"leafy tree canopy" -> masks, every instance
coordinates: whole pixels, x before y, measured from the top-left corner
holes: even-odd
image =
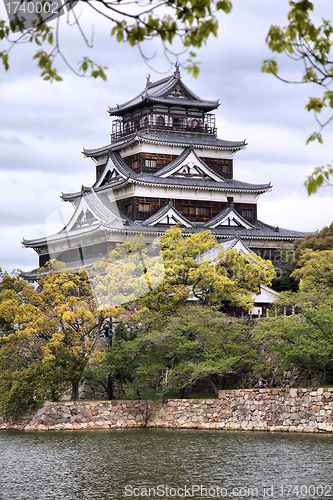
[[[302,252],[308,249],[317,250],[333,250],[333,222],[330,226],[326,226],[317,233],[308,234],[303,238],[296,241],[294,245],[296,261],[299,259],[302,254]]]
[[[139,316],[140,321],[136,321],[131,335],[121,337],[116,334],[112,346],[103,362],[104,374],[99,373],[100,366],[90,367],[96,373],[106,380],[106,374],[110,373],[118,388],[118,393],[126,396],[125,388],[137,396],[157,391],[161,397],[170,391],[179,393],[181,397],[185,397],[188,391],[199,382],[208,384],[217,396],[219,389],[224,388],[229,376],[251,369],[257,358],[251,331],[244,322],[232,320],[216,309],[204,305],[187,303],[170,315],[155,311],[143,310]]]
[[[333,292],[333,250],[314,251],[309,249],[302,253],[300,261],[301,267],[297,268],[292,274],[293,277],[300,280],[299,288],[304,291],[319,290]]]
[[[144,54],[141,47],[142,42],[153,39],[158,39],[162,42],[168,60],[173,60],[185,52],[189,56],[184,65],[196,77],[199,72],[199,64],[192,49],[199,48],[206,43],[211,34],[218,36],[218,12],[230,13],[233,3],[228,0],[145,0],[143,2],[118,0],[107,2],[97,0],[80,2],[86,9],[91,9],[110,23],[111,34],[119,42],[128,43],[132,46],[138,46],[144,59],[149,60]],[[289,1],[288,24],[284,27],[272,25],[266,39],[268,46],[272,52],[286,55],[294,61],[296,70],[301,65],[301,74],[292,81],[282,75],[276,59],[265,59],[262,68],[263,72],[269,73],[286,83],[311,83],[323,90],[320,96],[310,96],[305,108],[314,114],[318,127],[309,137],[307,142],[316,141],[323,142],[322,130],[333,120],[333,91],[332,87],[333,59],[332,53],[333,37],[333,28],[331,20],[323,19],[318,23],[313,21],[312,16],[315,4],[308,0]],[[41,78],[51,81],[61,81],[56,65],[60,59],[78,75],[106,79],[106,66],[97,63],[87,56],[83,57],[76,68],[72,67],[61,44],[61,25],[64,21],[64,16],[57,19],[54,26],[39,19],[35,25],[28,27],[25,15],[28,3],[35,0],[22,0],[22,5],[18,2],[13,2],[20,7],[15,18],[10,21],[0,20],[0,58],[4,68],[8,71],[10,55],[15,46],[21,43],[30,42],[36,45],[37,49],[33,57],[41,71]],[[317,166],[305,183],[309,195],[316,192],[319,187],[331,184],[333,169],[331,164],[324,166]],[[92,45],[80,24],[80,19],[73,8],[69,14],[73,17],[66,22],[78,31],[84,42],[88,47]],[[180,50],[174,49],[176,40],[180,41]],[[73,0],[67,0],[66,4],[71,5]]]
[[[221,247],[215,259],[211,259],[204,255],[207,250],[219,246],[215,237],[209,230],[184,237],[182,228],[176,224],[160,237],[159,252],[151,254],[146,252],[143,241],[139,238],[128,244],[120,244],[109,254],[108,258],[102,260],[88,273],[96,296],[102,297],[99,301],[115,305],[141,297],[141,303],[151,309],[170,313],[191,299],[207,305],[220,305],[225,304],[247,308],[253,305],[252,293],[259,290],[260,284],[270,284],[275,274],[272,263],[262,259],[255,254],[241,255],[234,249],[226,251]]]
[[[29,301],[33,293],[33,287],[14,273],[11,275],[4,273],[0,270],[0,335],[7,334],[13,331],[17,311],[20,305]]]
[[[286,253],[286,260],[282,264],[282,270],[278,279],[274,280],[273,283],[274,288],[278,291],[290,291],[297,292],[299,288],[299,282],[302,277],[302,273],[301,269],[309,258],[313,257],[315,260],[317,254],[319,259],[324,250],[333,250],[333,223],[329,226],[324,228],[317,233],[311,233],[306,235],[305,237],[294,242],[293,248],[288,250]],[[310,251],[314,251],[313,255]]]
[[[66,270],[60,264],[56,270],[54,264],[41,271],[38,290],[30,289],[25,299],[18,302],[11,330],[1,337],[0,346],[0,391],[2,411],[7,415],[14,415],[19,407],[23,409],[27,405],[38,399],[57,399],[68,385],[72,384],[72,399],[78,399],[78,384],[88,361],[99,356],[98,342],[102,323],[106,314],[117,316],[117,311],[114,307],[106,311],[98,311],[85,271],[79,273]],[[18,279],[18,283],[13,283],[18,290],[26,283]],[[12,282],[7,279],[7,283],[12,286]],[[1,293],[11,291],[10,288]],[[24,392],[27,397],[21,397]]]
[[[181,50],[192,48],[199,48],[205,43],[211,34],[217,37],[218,23],[217,12],[222,11],[228,13],[231,9],[231,2],[227,0],[152,0],[136,1],[113,0],[106,2],[98,0],[84,2],[85,8],[96,12],[110,23],[111,35],[115,37],[118,42],[126,42],[133,46],[140,46],[142,42],[155,38],[161,40],[167,52],[171,53],[169,45],[180,39]],[[8,42],[0,53],[0,57],[6,70],[9,68],[9,56],[14,46],[22,42],[32,42],[39,48],[33,56],[41,70],[41,75],[44,80],[58,81],[62,79],[55,66],[57,59],[62,59],[69,65],[65,54],[61,48],[60,33],[60,25],[64,21],[63,17],[58,18],[55,26],[47,23],[36,24],[31,27],[27,25],[26,6],[27,0],[17,12],[17,16],[9,22],[4,20],[0,21],[0,40]],[[106,79],[105,66],[97,64],[88,57],[84,57],[77,68],[72,68],[78,75]],[[89,47],[90,44],[82,28],[74,7],[70,13],[72,17],[71,24],[77,28],[79,35]],[[198,64],[194,60],[196,54],[190,51],[187,63],[188,70],[196,76],[199,70]],[[72,3],[68,0],[67,4]]]
[[[264,72],[271,73],[283,82],[300,84],[311,83],[322,89],[321,97],[310,96],[306,108],[309,112],[313,112],[319,128],[309,136],[307,142],[316,141],[323,142],[322,131],[332,121],[333,117],[333,31],[332,21],[323,18],[320,23],[316,25],[311,16],[315,4],[309,0],[289,1],[290,8],[288,15],[288,24],[284,27],[272,25],[267,36],[267,43],[272,52],[285,55],[294,61],[296,72],[300,64],[301,72],[300,77],[290,80],[282,76],[276,59],[265,59],[262,69]],[[320,186],[330,184],[333,169],[331,165],[317,167],[305,182],[309,195],[316,192]]]
[[[323,290],[314,288],[306,292],[302,291],[295,294],[283,294],[280,299],[280,306],[289,308],[294,305],[297,315],[275,318],[258,322],[256,329],[257,333],[257,340],[263,341],[266,349],[266,368],[279,367],[279,371],[290,370],[293,366],[308,374],[310,379],[322,384],[330,384],[333,380],[333,297],[332,293],[323,293]]]

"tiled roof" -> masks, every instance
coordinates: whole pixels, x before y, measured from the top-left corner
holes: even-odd
[[[203,135],[202,137],[178,134],[176,135],[172,135],[165,133],[151,133],[147,131],[141,131],[136,133],[136,136],[130,139],[142,140],[146,142],[165,143],[187,147],[190,145],[197,146],[205,146],[216,149],[233,150],[238,150],[244,148],[246,145],[246,141],[232,141],[220,139],[214,137],[210,138]],[[114,146],[114,148],[118,148],[120,144],[118,141]],[[124,142],[126,142],[125,138]]]
[[[225,180],[215,172],[207,165],[201,160],[195,152],[193,147],[188,147],[177,157],[170,163],[163,168],[158,171],[154,173],[154,176],[161,177],[165,174],[172,172],[172,170],[181,165],[183,161],[185,161],[192,152],[198,161],[199,165],[203,166],[205,170],[213,176],[213,177],[218,178],[223,182]]]
[[[117,151],[112,151],[112,149],[109,153],[109,157],[112,161],[120,173],[126,177],[130,177],[133,172],[133,170],[129,167],[125,161]]]
[[[232,141],[220,139],[214,137],[210,138],[204,135],[200,136],[184,135],[180,133],[176,135],[164,133],[151,133],[147,131],[137,131],[134,133],[127,136],[113,144],[109,144],[102,147],[91,149],[83,149],[83,154],[86,156],[93,156],[104,152],[106,153],[111,150],[115,151],[127,145],[142,141],[148,143],[176,145],[186,148],[190,145],[197,147],[203,147],[209,149],[215,149],[237,151],[243,149],[247,144],[245,140],[241,141]]]
[[[23,245],[27,247],[32,247],[41,246],[59,240],[82,236],[95,232],[104,228],[120,233],[124,232],[138,234],[163,234],[170,226],[166,224],[160,224],[153,226],[152,224],[168,212],[172,205],[171,201],[148,219],[140,222],[132,221],[124,214],[115,214],[114,206],[106,198],[96,195],[86,198],[95,214],[100,214],[101,221],[96,224],[86,227],[77,228],[71,231],[62,231],[52,236],[31,240],[23,240]],[[204,230],[211,229],[212,233],[220,240],[231,239],[239,239],[248,241],[251,246],[251,240],[280,240],[291,241],[295,239],[305,237],[307,233],[273,226],[257,221],[250,225],[247,221],[247,227],[221,225],[214,228],[209,228],[211,220],[206,223],[189,221],[173,207],[173,209],[188,226],[184,228],[184,233],[188,234],[200,232]],[[225,216],[226,209],[219,214],[220,218]]]
[[[166,166],[154,173],[154,176],[161,176],[166,173],[170,172],[174,168],[180,165],[190,154],[192,150],[190,147],[184,149],[182,153],[175,158],[172,162],[166,165]]]
[[[227,179],[222,182],[214,181],[210,179],[201,178],[186,178],[170,177],[164,178],[158,177],[153,174],[142,173],[138,174],[135,174],[126,180],[122,180],[96,188],[96,192],[110,188],[114,188],[127,185],[129,183],[134,183],[150,186],[169,186],[185,188],[205,189],[232,192],[236,191],[249,192],[265,192],[271,189],[272,187],[270,183],[264,184],[252,184],[239,181],[235,179]],[[69,199],[69,195],[67,193],[67,198],[63,195],[64,199]]]
[[[264,193],[272,188],[271,183],[259,184],[253,184],[232,179],[224,179],[214,172],[211,174],[222,180],[218,181],[206,178],[166,177],[159,177],[170,171],[183,161],[190,153],[190,148],[188,148],[172,162],[161,170],[152,174],[143,172],[139,173],[134,172],[127,164],[117,151],[110,151],[110,155],[119,171],[124,177],[124,179],[118,179],[114,181],[98,187],[94,186],[97,193],[108,189],[112,189],[132,183],[142,184],[152,186],[171,186],[185,188],[205,189],[232,192],[236,191],[249,192],[259,192]],[[66,201],[71,201],[81,196],[81,192],[75,192],[73,193],[62,193],[61,198]],[[212,170],[205,164],[206,170]]]
[[[111,144],[107,144],[107,145],[100,147],[96,148],[88,149],[83,148],[83,149],[82,153],[86,156],[92,156],[96,154],[106,152],[111,149],[112,149],[112,145]]]
[[[174,206],[172,200],[171,200],[163,206],[154,214],[147,219],[143,221],[140,222],[141,225],[146,226],[152,225],[160,219],[169,212],[169,211],[171,207],[173,211],[180,220],[181,221],[183,221],[186,226],[192,226],[195,224],[194,223],[185,218]]]
[[[263,184],[252,184],[239,181],[235,179],[227,179],[223,182],[219,182],[208,179],[182,178],[175,177],[167,178],[162,178],[149,174],[144,173],[136,174],[134,173],[130,178],[123,180],[118,180],[112,183],[96,188],[96,192],[100,193],[101,191],[123,187],[129,183],[146,185],[149,186],[161,186],[186,188],[205,189],[229,192],[236,192],[234,191],[247,192],[264,193],[272,188],[271,183]],[[81,195],[80,191],[75,193],[62,193],[62,199],[68,201],[73,200]]]
[[[224,219],[231,213],[235,210],[233,204],[231,204],[224,209],[214,217],[208,221],[207,225],[209,229],[210,228],[214,226]],[[251,223],[246,220],[237,212],[237,218],[247,226],[254,227]]]
[[[111,116],[121,116],[134,107],[138,107],[145,103],[151,102],[169,105],[177,104],[182,106],[193,107],[193,106],[202,108],[207,111],[215,109],[219,106],[219,101],[214,101],[202,99],[199,97],[183,83],[178,68],[177,68],[173,75],[162,79],[154,83],[150,82],[147,82],[145,89],[132,99],[122,104],[115,107],[109,107],[108,111]],[[179,91],[177,96],[177,90]]]
[[[49,243],[53,243],[59,240],[63,239],[68,240],[69,237],[73,238],[78,237],[83,237],[88,234],[94,232],[102,227],[102,223],[98,222],[91,225],[70,230],[70,231],[61,230],[61,231],[55,234],[35,239],[29,240],[23,238],[22,243],[25,247],[33,247],[46,245]]]
[[[240,239],[236,238],[232,238],[230,239],[223,240],[216,246],[215,246],[204,252],[198,257],[198,260],[203,262],[204,261],[208,259],[213,260],[217,259],[218,255],[222,248],[227,251],[233,249],[240,242],[243,248],[246,253],[250,253],[251,251]]]
[[[129,223],[127,218],[121,218],[118,210],[115,210],[116,204],[111,211],[111,207],[106,205],[104,200],[101,196],[97,195],[93,188],[88,188],[83,192],[83,197],[87,205],[93,214],[99,218],[102,221],[115,228],[122,228]]]
[[[268,225],[258,220],[252,224],[253,228],[249,229],[244,228],[240,227],[230,226],[219,226],[213,229],[214,234],[217,236],[225,236],[232,237],[244,240],[259,239],[263,239],[278,240],[282,239],[287,240],[291,240],[304,237],[307,233],[282,228],[278,228]]]
[[[133,183],[137,183],[149,185],[159,185],[172,186],[186,188],[194,188],[209,189],[223,191],[264,192],[272,188],[271,183],[261,184],[253,184],[240,181],[233,179],[224,179],[214,172],[198,158],[199,161],[216,177],[221,178],[220,182],[212,179],[203,178],[169,177],[159,177],[169,171],[170,171],[187,158],[191,151],[191,148],[186,148],[175,160],[162,169],[153,174],[141,172],[142,173],[136,173],[127,165],[125,161],[118,152],[110,152],[115,163],[126,179],[116,180],[115,181],[96,188],[96,192],[110,188],[115,188],[124,184]],[[78,193],[63,193],[61,197],[65,200],[69,200],[78,196]]]

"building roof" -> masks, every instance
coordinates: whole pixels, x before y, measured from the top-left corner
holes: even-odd
[[[134,108],[141,107],[148,104],[161,104],[166,106],[175,105],[180,105],[183,107],[194,107],[199,108],[205,111],[209,111],[215,109],[219,106],[219,101],[206,100],[199,97],[182,82],[178,63],[176,67],[174,74],[170,76],[152,83],[148,77],[146,86],[142,92],[132,99],[122,104],[115,107],[109,107],[108,111],[111,116],[122,116]]]
[[[114,232],[131,234],[153,234],[158,235],[162,234],[173,224],[180,222],[184,227],[184,234],[196,233],[208,229],[220,240],[230,239],[245,240],[251,246],[251,240],[280,240],[291,241],[297,238],[305,237],[306,233],[272,226],[259,221],[251,224],[240,216],[237,222],[244,222],[237,225],[225,225],[224,221],[227,215],[234,210],[232,206],[222,210],[220,214],[206,223],[190,221],[176,210],[171,200],[162,207],[148,219],[139,222],[130,220],[125,214],[116,213],[115,206],[105,197],[89,187],[89,191],[85,190],[83,197],[85,202],[96,218],[89,226],[68,228],[69,224],[58,233],[47,237],[30,240],[23,239],[23,245],[27,247],[34,247],[46,245],[61,240],[66,240],[70,237],[80,237],[101,231],[108,230]],[[168,213],[170,217],[170,223],[165,223],[165,217]],[[76,212],[77,216],[81,208],[77,207]],[[222,224],[215,224],[220,220]]]
[[[168,178],[162,178],[156,177],[152,174],[141,173],[123,180],[118,181],[96,188],[96,192],[101,192],[108,189],[122,188],[130,184],[144,185],[153,187],[156,186],[175,187],[191,189],[205,189],[228,192],[244,192],[261,194],[271,190],[272,186],[270,183],[260,185],[243,182],[233,179],[228,179],[224,182],[216,182],[211,180],[201,179],[190,179],[184,178],[180,179],[176,177]],[[61,198],[65,201],[70,201],[76,199],[81,196],[81,192],[77,192],[73,193],[62,193]]]
[[[115,183],[97,188],[100,190],[110,187],[114,188],[120,186],[131,183],[136,184],[140,184],[150,186],[159,186],[187,188],[205,189],[232,192],[237,191],[248,192],[263,193],[271,189],[272,187],[271,183],[261,184],[252,184],[239,181],[235,179],[229,179],[219,182],[203,178],[184,178],[180,179],[176,177],[162,178],[156,176],[153,174],[141,173],[132,176],[123,181],[116,181]]]
[[[158,223],[162,223],[162,221],[167,217],[173,218],[174,222],[172,223],[178,222],[182,223],[186,227],[190,227],[194,226],[194,223],[190,221],[179,212],[174,206],[172,200],[168,200],[170,201],[163,206],[154,214],[145,220],[140,222],[141,225],[146,226],[154,226]]]
[[[246,140],[238,141],[233,141],[215,138],[215,137],[210,138],[206,136],[197,134],[195,136],[180,132],[179,134],[173,135],[161,132],[162,133],[151,133],[148,131],[142,130],[144,131],[138,131],[121,139],[114,143],[97,148],[89,149],[83,149],[83,154],[88,157],[92,157],[101,153],[107,153],[108,151],[121,149],[125,146],[131,146],[136,143],[142,142],[146,143],[185,147],[191,146],[206,149],[223,150],[235,152],[245,148],[247,144]]]
[[[244,219],[235,209],[233,203],[232,203],[211,219],[207,222],[207,228],[211,229],[212,228],[217,227],[222,224],[238,226],[239,227],[244,227],[248,229],[255,227],[251,223]]]
[[[217,259],[222,248],[227,251],[232,249],[236,249],[240,254],[249,254],[251,251],[240,239],[236,238],[232,238],[224,240],[217,245],[207,250],[198,256],[198,260],[203,262],[209,259],[213,261]]]
[[[253,184],[232,179],[225,179],[214,172],[195,154],[196,160],[200,166],[204,168],[206,177],[179,177],[175,176],[163,177],[162,176],[172,171],[184,161],[192,152],[192,148],[186,148],[174,161],[162,169],[154,173],[147,173],[143,172],[139,173],[134,172],[116,150],[109,153],[109,160],[121,175],[121,179],[117,179],[100,186],[101,178],[93,186],[97,193],[109,189],[113,190],[131,184],[138,184],[150,186],[156,186],[175,187],[191,189],[205,189],[229,192],[240,192],[263,193],[271,190],[272,186],[270,183],[262,184]],[[62,193],[61,198],[66,201],[73,200],[81,196],[81,192],[73,193]],[[101,176],[105,176],[110,168],[107,163]]]
[[[166,178],[169,175],[175,172],[177,169],[179,167],[192,157],[196,162],[198,167],[207,175],[211,178],[215,180],[222,182],[226,180],[215,172],[201,160],[195,152],[193,146],[191,147],[185,148],[183,152],[171,162],[167,165],[153,174],[155,175],[153,176]]]

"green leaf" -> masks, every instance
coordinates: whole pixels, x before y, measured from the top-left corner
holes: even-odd
[[[319,143],[323,144],[322,134],[321,136],[321,134],[317,132],[313,132],[309,137],[306,142],[306,144],[308,144],[313,141],[318,140]]]
[[[268,59],[264,60],[262,67],[262,72],[267,73],[271,73],[276,75],[278,72],[278,68],[276,60],[275,60]]]
[[[232,3],[229,1],[218,1],[216,4],[216,9],[218,10],[222,10],[227,13],[230,13],[232,8]]]

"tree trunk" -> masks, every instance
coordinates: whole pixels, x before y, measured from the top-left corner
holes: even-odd
[[[189,390],[188,386],[181,388],[180,391],[180,398],[182,399],[186,399],[187,397],[188,392]]]
[[[114,398],[113,385],[113,378],[112,378],[110,373],[108,374],[107,387],[107,395],[109,400],[115,399]]]
[[[79,381],[72,381],[72,388],[71,401],[75,401],[78,400],[78,393],[79,385]]]
[[[209,377],[209,381],[212,388],[213,388],[214,392],[217,397],[219,396],[219,388],[217,384],[216,384],[212,378],[213,377]]]

